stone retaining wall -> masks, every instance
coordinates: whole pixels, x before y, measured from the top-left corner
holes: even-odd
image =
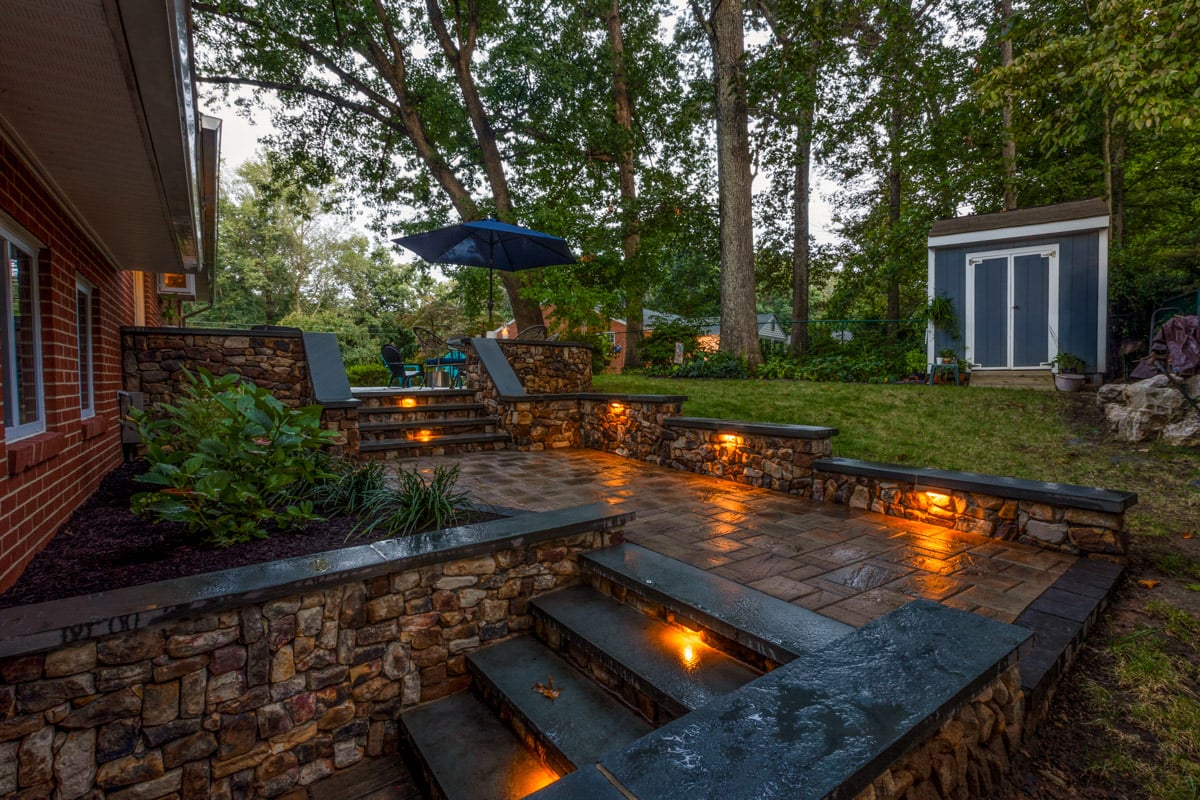
[[[171,797],[189,800],[284,796],[368,758],[397,752],[397,715],[401,709],[466,687],[469,682],[464,656],[484,643],[527,631],[532,624],[527,605],[531,596],[578,581],[577,553],[620,541],[620,529],[598,529],[528,545],[526,536],[498,544],[495,552],[405,569],[94,638],[80,638],[51,651],[0,659],[0,797],[127,800]]]
[[[1128,553],[1129,535],[1124,524],[1124,515],[1042,502],[1019,500],[999,495],[954,490],[932,491],[917,488],[906,482],[816,471],[811,498],[902,518],[915,520],[998,539],[1060,550],[1065,552],[1123,556]]]
[[[584,344],[562,342],[499,340],[499,346],[525,388],[526,392],[532,394],[552,394],[590,391],[592,378],[591,359],[591,348]]]
[[[1024,705],[1018,666],[1014,665],[956,712],[934,735],[902,756],[892,764],[866,789],[855,796],[855,800],[901,800],[905,798],[926,798],[930,800],[969,800],[985,797],[1002,784],[1010,769],[1010,760],[1020,746],[1024,717]]]
[[[637,460],[658,464],[666,463],[669,458],[667,444],[674,436],[665,426],[666,421],[680,414],[684,397],[634,395],[594,395],[581,401],[579,413],[581,421],[583,446]]]
[[[302,334],[298,331],[257,332],[233,330],[169,328],[123,328],[121,332],[125,391],[144,392],[146,409],[161,403],[174,403],[178,398],[184,369],[194,372],[202,368],[216,375],[235,373],[266,389],[287,406],[297,407],[314,404],[315,400]],[[359,436],[357,414],[354,408],[326,408],[321,419],[324,428],[338,431],[341,435],[332,448],[334,452],[352,458],[357,456]]]
[[[203,368],[216,375],[236,373],[267,390],[287,405],[300,406],[312,403],[313,393],[303,343],[299,332],[258,332],[227,330],[172,328],[122,328],[122,352],[125,390],[145,393],[146,405],[175,402],[184,368],[193,371]]]
[[[666,432],[669,442],[665,464],[674,468],[722,478],[748,485],[804,496],[811,494],[814,461],[832,455],[832,429],[825,435],[814,438],[787,437],[782,432],[770,434],[735,431],[736,423],[730,423],[727,430],[685,427],[676,420]]]

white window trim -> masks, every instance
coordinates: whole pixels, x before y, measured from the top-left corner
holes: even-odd
[[[1056,242],[1047,245],[967,253],[965,257],[966,276],[965,285],[965,335],[968,359],[973,369],[988,370],[1013,370],[1014,353],[1013,314],[1014,293],[1015,289],[1014,262],[1015,257],[1025,255],[1041,255],[1048,258],[1048,315],[1047,352],[1053,355],[1058,352],[1058,344],[1055,339],[1059,325],[1059,263],[1060,243]],[[1006,365],[998,367],[982,367],[972,361],[975,350],[975,267],[977,263],[993,259],[1006,259],[1006,285],[1008,314],[1007,318]],[[1050,369],[1050,362],[1043,362],[1040,367]],[[1023,366],[1019,369],[1029,369],[1034,367]]]
[[[34,311],[35,391],[37,418],[31,422],[4,428],[5,442],[9,443],[45,432],[46,428],[45,396],[39,287],[39,254],[42,248],[39,242],[27,233],[6,215],[0,213],[0,239],[6,243],[11,242],[30,254],[34,279],[31,285],[31,298]],[[3,341],[12,342],[15,337],[11,309],[11,279],[9,269],[9,255],[6,251],[0,254],[0,323],[4,326]],[[6,408],[15,408],[17,399],[15,395],[16,379],[16,360],[10,357],[4,365],[6,372],[0,391],[4,391],[4,404]],[[0,417],[0,426],[5,423]]]
[[[86,398],[81,391],[80,400],[80,419],[88,419],[95,416],[95,355],[94,350],[95,328],[94,310],[95,286],[77,273],[76,278],[76,302],[80,293],[86,297],[86,330],[77,330],[77,345],[80,349],[79,356],[83,361],[85,349],[87,370]]]

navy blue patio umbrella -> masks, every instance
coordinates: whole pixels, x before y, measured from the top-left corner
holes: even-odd
[[[549,234],[491,219],[459,224],[431,231],[394,239],[394,243],[413,251],[427,262],[485,267],[489,269],[489,296],[488,301],[489,329],[493,322],[494,270],[514,271],[549,266],[576,263],[576,259],[565,240]]]

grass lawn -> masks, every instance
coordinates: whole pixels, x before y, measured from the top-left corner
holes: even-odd
[[[1066,677],[1029,766],[1040,797],[1146,797],[1165,800],[1200,800],[1200,453],[1196,449],[1118,442],[1109,439],[1093,395],[944,386],[839,384],[775,381],[683,380],[601,375],[593,382],[599,391],[688,395],[682,412],[689,416],[830,426],[840,430],[833,442],[835,456],[1089,485],[1137,492],[1140,501],[1126,518],[1133,537],[1129,579],[1103,625],[1085,646],[1077,667]],[[1023,786],[1010,797],[1029,797]]]

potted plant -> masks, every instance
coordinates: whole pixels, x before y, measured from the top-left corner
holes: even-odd
[[[1054,369],[1055,386],[1059,391],[1070,392],[1079,391],[1086,377],[1081,371],[1086,367],[1086,362],[1081,357],[1065,352],[1059,352],[1050,362]]]
[[[941,362],[945,364],[953,364],[957,359],[957,351],[953,348],[947,347],[940,350],[938,354],[941,359]]]

